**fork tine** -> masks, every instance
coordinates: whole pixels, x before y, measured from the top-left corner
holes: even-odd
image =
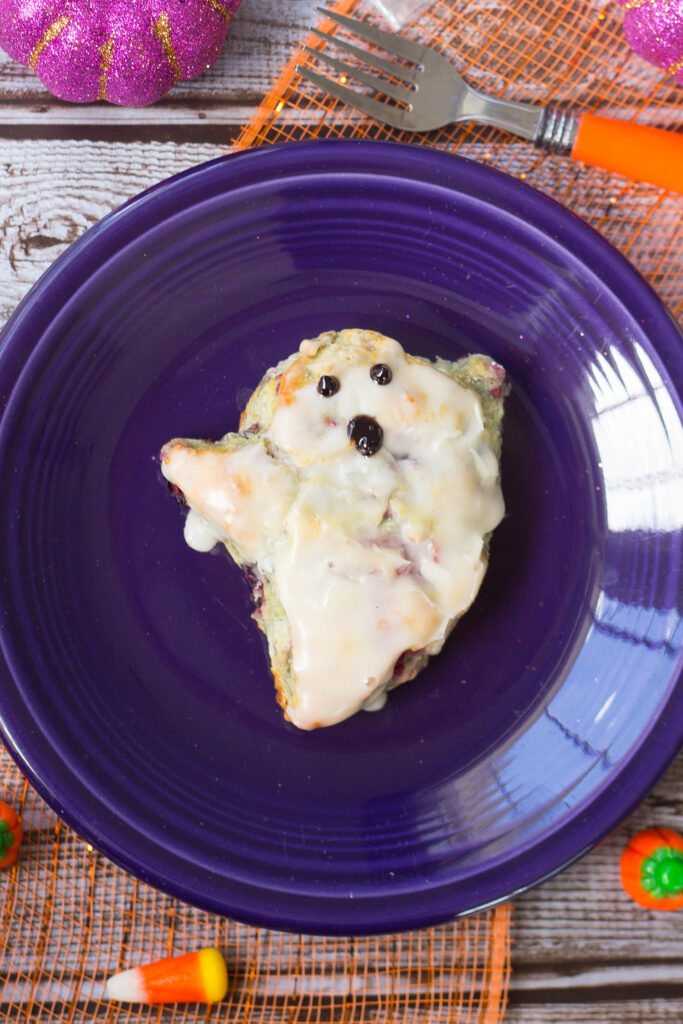
[[[416,67],[406,68],[382,57],[369,53],[365,50],[345,41],[337,36],[333,36],[316,28],[311,28],[311,32],[325,41],[329,42],[342,51],[356,57],[375,69],[381,71],[412,84],[416,82],[420,74]]]
[[[320,6],[315,9],[321,14],[344,27],[359,37],[386,50],[416,64],[420,63],[425,50],[425,45],[411,41],[404,37],[337,13],[326,8]]]
[[[363,113],[375,119],[397,128],[405,128],[405,121],[404,116],[407,112],[399,108],[371,98],[366,95],[347,88],[327,77],[300,65],[296,65],[296,70],[303,77],[322,90]]]
[[[308,54],[322,61],[343,74],[364,84],[378,92],[408,105],[412,94],[411,90],[385,81],[360,69],[356,68],[320,51],[304,46],[303,50]]]

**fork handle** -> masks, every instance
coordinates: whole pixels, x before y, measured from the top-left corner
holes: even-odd
[[[535,141],[538,147],[552,151],[567,153],[574,159],[618,173],[637,181],[643,181],[668,190],[683,193],[683,132],[670,131],[585,113],[577,117],[548,109],[544,112]]]

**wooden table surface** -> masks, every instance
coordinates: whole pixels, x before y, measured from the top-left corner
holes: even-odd
[[[136,110],[98,104],[78,106],[61,103],[50,96],[32,73],[0,54],[0,325],[6,319],[29,288],[64,248],[106,213],[142,189],[178,171],[225,152],[311,21],[313,0],[248,0],[237,13],[220,61],[198,81],[179,84],[167,98],[152,107]],[[631,832],[655,823],[683,830],[683,755],[679,757],[645,803],[619,831],[563,874],[515,900],[513,968],[508,1016],[509,1024],[675,1024],[683,1023],[683,911],[666,915],[640,910],[622,893],[618,878],[619,853]]]

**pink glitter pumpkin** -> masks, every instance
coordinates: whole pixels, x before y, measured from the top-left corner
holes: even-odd
[[[683,85],[683,0],[618,0],[624,8],[623,25],[625,36],[635,53],[652,63],[665,69],[674,76],[677,82]]]
[[[221,51],[228,24],[241,0],[0,0],[0,46],[15,60],[32,68],[47,88],[56,96],[74,102],[90,102],[98,99],[129,106],[142,106],[156,102],[179,80],[197,77],[214,63]]]

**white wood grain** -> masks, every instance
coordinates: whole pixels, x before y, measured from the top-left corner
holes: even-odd
[[[513,1002],[509,1005],[505,1020],[507,1024],[680,1024],[683,1019],[683,1000],[656,999],[608,1002],[601,1001],[590,1004],[558,1003],[550,1005],[544,1004],[532,1004],[518,1005]]]
[[[54,137],[56,128],[60,129],[59,135],[69,138],[79,128],[100,129],[96,134],[103,135],[109,129],[124,128],[129,136],[135,134],[131,129],[140,128],[153,129],[156,134],[171,134],[174,130],[213,127],[239,128],[249,119],[261,94],[257,93],[253,103],[216,103],[206,102],[193,106],[162,101],[152,107],[137,108],[124,115],[121,108],[113,106],[62,104],[50,97],[33,106],[9,106],[2,113],[5,131],[9,134],[21,129],[31,129],[31,135],[38,138],[47,131]],[[226,132],[226,146],[232,137]],[[163,128],[158,128],[162,118]]]
[[[676,985],[683,988],[683,961],[673,962],[668,960],[663,963],[617,964],[606,967],[597,967],[570,971],[565,968],[562,975],[549,975],[544,971],[528,968],[523,972],[517,971],[511,981],[511,991],[523,998],[523,994],[536,992],[540,989],[552,992],[560,992],[566,990],[569,982],[574,990],[598,990],[606,988],[622,988],[627,995],[630,988],[646,985]]]
[[[227,147],[205,144],[137,143],[112,145],[108,143],[71,140],[50,142],[5,140],[0,147],[0,323],[4,321],[30,287],[65,248],[104,215],[143,189],[186,168],[221,155]]]

